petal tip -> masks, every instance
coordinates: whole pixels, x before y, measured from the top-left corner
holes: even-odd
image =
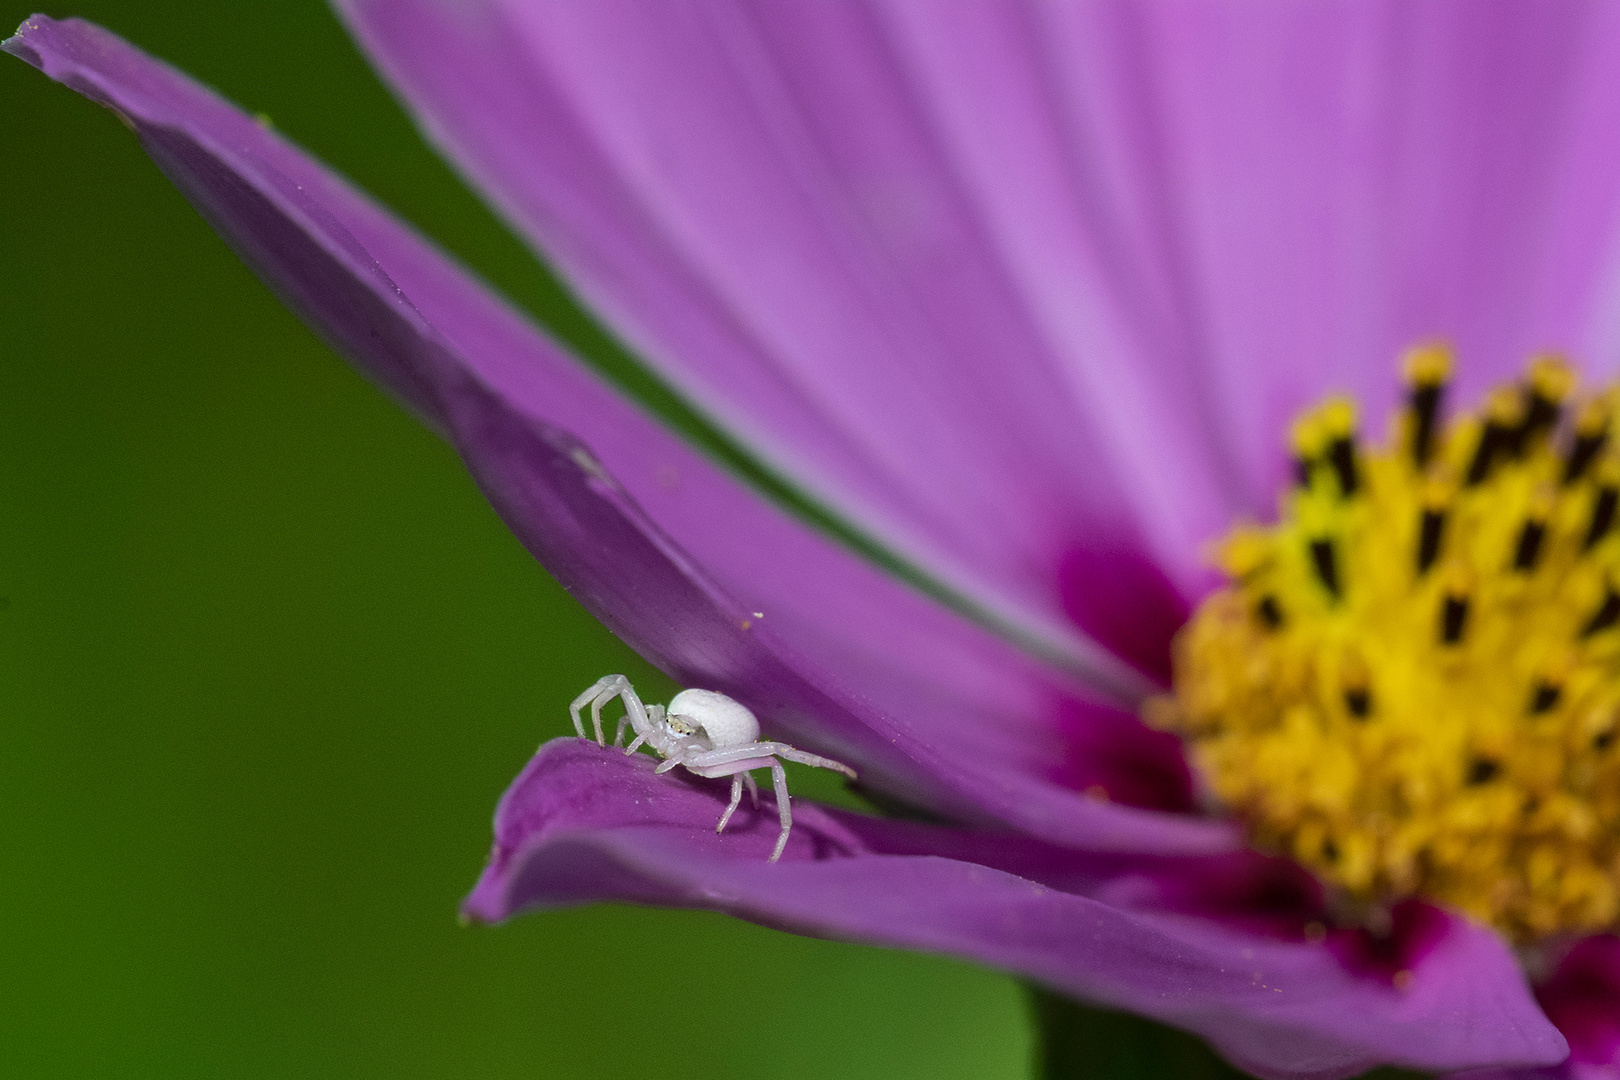
[[[29,39],[48,26],[54,25],[54,21],[42,15],[36,14],[21,22],[14,34],[0,42],[0,49],[17,57],[37,68],[43,68],[43,59],[30,43]]]
[[[471,892],[465,898],[459,908],[457,918],[460,925],[470,927],[495,925],[504,921],[513,914],[505,900],[504,877],[496,872],[492,861],[485,869]]]

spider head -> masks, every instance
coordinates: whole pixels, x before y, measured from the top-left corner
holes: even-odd
[[[666,712],[665,721],[670,730],[676,734],[683,736],[695,735],[701,730],[700,726],[694,723],[687,717]]]

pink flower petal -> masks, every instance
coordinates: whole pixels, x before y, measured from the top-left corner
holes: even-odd
[[[1614,82],[1620,11],[1590,2],[1543,8],[1467,0],[1258,6],[1247,2],[1042,4],[1004,2],[544,4],[491,0],[448,7],[425,0],[345,0],[354,31],[436,140],[650,363],[799,484],[973,599],[1050,641],[1100,640],[1149,675],[1162,674],[1164,620],[1207,586],[1197,548],[1242,512],[1267,515],[1285,466],[1280,437],[1289,412],[1331,387],[1359,393],[1374,429],[1396,393],[1395,358],[1413,340],[1443,334],[1463,349],[1463,397],[1518,366],[1532,349],[1563,346],[1602,371],[1620,351],[1615,207],[1620,206],[1620,87]],[[1150,599],[1156,617],[1147,625],[1121,596]]]
[[[999,266],[994,240],[936,138],[875,8],[858,5],[545,4],[485,3],[448,8],[415,0],[359,0],[344,7],[356,34],[432,135],[643,357],[788,476],[975,600],[1102,666],[1057,600],[1060,574],[1074,547],[1137,555],[1107,570],[1168,565],[1174,587],[1190,592],[1200,580],[1184,545],[1151,542],[1137,511],[1138,492],[1083,403],[1088,393],[1030,318],[1025,299]],[[1175,430],[1159,456],[1179,462],[1187,441]],[[1200,483],[1183,495],[1219,504],[1219,486]],[[1128,354],[1099,340],[1104,356]]]
[[[795,800],[793,833],[780,863],[766,862],[778,830],[773,806],[741,812],[722,836],[713,831],[729,787],[724,782],[655,774],[651,757],[628,758],[583,740],[563,739],[544,746],[501,801],[491,863],[464,908],[474,918],[499,921],[525,908],[614,900],[713,909],[800,933],[957,955],[1012,971],[1072,995],[1157,1018],[1203,1035],[1238,1065],[1262,1077],[1342,1078],[1386,1062],[1439,1071],[1489,1063],[1545,1063],[1563,1059],[1567,1045],[1537,1008],[1511,954],[1492,933],[1428,908],[1426,940],[1401,960],[1411,979],[1403,991],[1375,966],[1346,964],[1335,949],[1226,917],[1220,898],[1252,917],[1258,905],[1249,883],[1254,856],[1169,861],[1077,853],[1016,836],[965,832],[844,814]]]
[[[342,352],[450,436],[514,531],[584,604],[643,654],[682,682],[732,692],[760,712],[773,733],[849,760],[891,794],[961,818],[1005,822],[1060,841],[1104,848],[1214,851],[1235,844],[1236,833],[1221,823],[1097,802],[1074,789],[1076,746],[1125,746],[1136,721],[1093,701],[1085,688],[901,585],[767,504],[574,362],[449,260],[313,160],[205,90],[93,25],[35,18],[5,47],[125,117],[156,161],[268,284]],[[1097,779],[1129,799],[1128,784],[1113,782],[1105,762],[1082,762]],[[576,426],[592,433],[589,449],[566,431]]]

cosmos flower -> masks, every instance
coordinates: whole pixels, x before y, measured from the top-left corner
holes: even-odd
[[[769,734],[855,765],[867,791],[934,820],[869,817],[801,802],[780,862],[771,810],[713,829],[726,789],[572,737],[545,744],[500,803],[492,859],[465,911],[495,921],[529,908],[612,900],[709,908],[802,933],[955,954],[1195,1032],[1259,1077],[1343,1077],[1376,1065],[1584,1077],[1620,1067],[1620,944],[1522,904],[1511,918],[1451,878],[1412,887],[1413,862],[1359,856],[1368,821],[1285,781],[1318,744],[1219,743],[1267,710],[1342,724],[1413,715],[1424,693],[1513,674],[1486,666],[1394,677],[1375,664],[1392,649],[1456,646],[1538,561],[1482,579],[1455,550],[1399,604],[1426,604],[1422,634],[1358,607],[1363,581],[1405,565],[1423,512],[1447,513],[1465,540],[1540,521],[1549,563],[1599,557],[1559,547],[1592,515],[1540,475],[1566,461],[1552,425],[1577,373],[1599,382],[1616,353],[1620,10],[1605,5],[1401,4],[618,4],[346,0],[344,18],[426,131],[636,352],[771,469],[909,566],[925,593],[813,530],[689,446],[549,341],[444,255],[300,151],[184,77],[89,24],[29,19],[5,48],[124,117],[161,168],[279,296],[346,356],[452,441],[516,536],[607,626],[683,685],[721,690],[758,712]],[[1608,603],[1599,573],[1589,611],[1548,593],[1522,635],[1542,642],[1563,617],[1574,660],[1548,653],[1532,701],[1578,699]],[[1520,744],[1509,734],[1489,759],[1459,759],[1458,783],[1517,792]],[[1501,401],[1416,439],[1423,392],[1445,383],[1458,404]],[[1334,673],[1326,691],[1251,676],[1251,658]],[[1456,345],[1456,374],[1422,351],[1403,386],[1394,359],[1438,334]],[[1397,418],[1384,450],[1356,440],[1355,412]],[[1579,373],[1550,360],[1516,383],[1526,357],[1549,347],[1578,358]],[[1373,511],[1404,506],[1404,535]],[[1496,638],[1520,634],[1501,600]],[[1227,587],[1205,556],[1219,537]],[[1213,794],[1240,816],[1203,812]],[[1471,713],[1444,730],[1467,741]]]

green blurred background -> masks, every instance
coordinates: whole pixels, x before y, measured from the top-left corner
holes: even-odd
[[[157,173],[116,118],[8,56],[0,60],[0,741],[0,1071],[9,1076],[1024,1077],[1030,1040],[1022,995],[1012,980],[952,961],[791,937],[708,914],[609,907],[529,916],[501,929],[461,929],[454,910],[483,864],[495,800],[540,740],[566,732],[565,701],[600,674],[620,669],[658,696],[674,689],[579,609],[503,529],[450,451],[347,368],[269,296]],[[526,252],[427,149],[321,3],[85,2],[72,9],[193,73],[321,156],[464,258],[580,349],[624,377],[628,369]],[[0,20],[14,27],[31,9],[12,4]]]

